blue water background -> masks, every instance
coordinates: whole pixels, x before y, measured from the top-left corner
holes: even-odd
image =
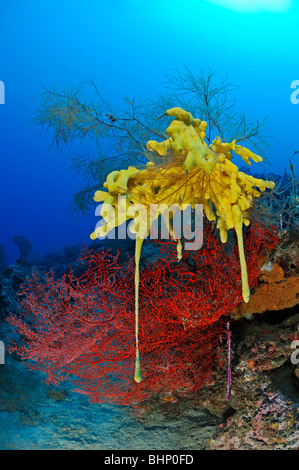
[[[281,13],[265,12],[245,14],[204,1],[154,0],[148,1],[126,0],[50,0],[0,0],[0,79],[5,83],[5,104],[0,106],[0,162],[1,222],[0,243],[5,245],[9,263],[15,262],[19,254],[11,239],[18,233],[30,238],[35,253],[44,254],[69,244],[89,243],[89,235],[93,230],[97,219],[93,216],[72,219],[69,206],[71,196],[80,185],[80,177],[76,177],[69,171],[68,148],[63,154],[55,152],[53,147],[47,155],[52,136],[31,125],[32,115],[38,104],[33,98],[42,91],[42,86],[54,85],[58,91],[88,78],[93,78],[104,97],[116,107],[120,106],[124,97],[153,98],[164,92],[165,72],[186,65],[196,72],[197,68],[213,66],[239,86],[235,91],[239,107],[251,116],[262,119],[268,115],[267,132],[272,149],[268,156],[268,171],[283,172],[288,165],[288,158],[298,149],[299,119],[299,106],[291,103],[291,83],[299,78],[298,39],[299,2],[294,2],[288,11]]]

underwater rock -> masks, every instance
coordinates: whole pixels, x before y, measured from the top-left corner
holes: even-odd
[[[1,273],[7,268],[6,257],[6,252],[5,247],[4,245],[0,245],[0,273]]]
[[[257,449],[261,450],[298,449],[299,438],[298,419],[299,406],[298,381],[295,376],[298,367],[290,361],[291,344],[294,339],[299,339],[298,326],[298,321],[289,328],[283,328],[281,324],[277,325],[270,325],[264,322],[249,323],[243,321],[233,322],[232,348],[231,352],[232,368],[232,381],[229,401],[225,402],[227,371],[226,348],[222,346],[218,367],[215,371],[215,381],[211,386],[203,388],[195,398],[196,402],[213,414],[222,418],[222,422],[214,436],[209,441],[206,448],[216,450],[250,450]]]
[[[32,245],[29,239],[26,237],[22,235],[15,235],[12,239],[13,243],[18,247],[20,256],[18,261],[27,261],[29,254],[32,250]]]
[[[18,308],[16,294],[25,278],[31,275],[32,267],[28,265],[17,264],[15,265],[10,265],[0,276],[0,319],[4,319],[9,313],[18,313]]]
[[[62,389],[58,389],[53,387],[49,387],[46,392],[48,398],[49,398],[55,401],[62,401],[66,399],[67,395],[68,394],[66,390]]]
[[[232,381],[229,400],[226,401],[228,368],[226,338],[220,344],[218,360],[214,368],[214,380],[197,392],[181,398],[179,393],[164,392],[145,403],[124,407],[102,404],[88,403],[87,397],[72,392],[71,386],[66,383],[63,389],[59,387],[49,387],[43,384],[39,372],[31,371],[14,355],[7,355],[7,364],[0,367],[0,416],[5,427],[0,443],[0,448],[53,449],[131,449],[230,449],[250,450],[259,449],[297,449],[299,440],[298,422],[299,400],[298,396],[299,378],[298,365],[291,363],[292,342],[299,339],[299,318],[293,308],[291,316],[281,315],[280,323],[269,324],[269,315],[263,315],[259,319],[249,323],[242,318],[237,321],[231,321],[232,341],[231,357]],[[299,278],[290,261],[285,261],[285,268],[281,267],[290,245],[286,244],[283,248],[279,247],[270,255],[260,256],[261,279],[257,289],[264,284],[277,285]],[[31,275],[31,268],[17,264],[9,268],[0,278],[0,290],[3,316],[18,312],[17,297],[20,281]],[[8,338],[19,341],[6,321],[0,324],[0,338],[8,345]],[[150,243],[144,257],[151,259],[154,249]],[[277,310],[277,318],[282,313]]]
[[[245,317],[250,318],[254,314],[260,314],[269,311],[278,311],[291,308],[299,303],[299,256],[298,233],[290,232],[289,233],[283,232],[280,236],[280,243],[274,252],[270,253],[262,252],[259,256],[258,262],[260,270],[259,283],[251,293],[250,301],[246,304],[243,301],[232,310],[231,315],[234,319]]]
[[[273,254],[273,259],[283,270],[286,278],[293,276],[299,275],[299,228],[296,232],[295,230],[289,231],[284,231],[279,235],[280,243],[277,248]]]
[[[87,397],[72,391],[72,384],[65,383],[63,387],[49,387],[37,371],[31,371],[13,355],[7,355],[6,365],[0,365],[0,418],[2,426],[0,437],[0,450],[120,450],[124,449],[149,450],[204,449],[206,441],[214,435],[221,421],[198,406],[193,406],[187,401],[178,403],[171,400],[167,394],[154,401],[145,409],[143,405],[126,407],[114,405],[90,403]],[[0,337],[6,342],[8,337],[15,339],[11,328],[7,322],[0,322]],[[165,400],[165,396],[170,400]]]
[[[0,448],[11,449],[154,449],[238,449],[242,450],[265,449],[297,449],[299,440],[298,425],[299,398],[295,383],[298,366],[290,364],[291,341],[298,338],[299,321],[295,314],[279,324],[270,325],[266,322],[248,322],[241,320],[232,323],[232,350],[231,354],[232,380],[230,398],[226,403],[227,367],[227,349],[225,339],[221,344],[218,361],[215,367],[213,383],[202,388],[199,392],[183,397],[165,390],[165,393],[137,406],[120,407],[111,405],[88,403],[87,397],[72,392],[70,384],[65,383],[63,388],[46,386],[38,372],[31,371],[16,357],[8,355],[6,366],[0,366],[0,386],[1,420],[6,425],[0,441]],[[17,300],[13,284],[22,273],[21,267],[12,267],[10,276],[5,279],[5,289],[1,294],[8,297],[9,309],[17,310]],[[6,342],[8,337],[15,339],[11,328],[6,321],[0,324],[1,338]]]

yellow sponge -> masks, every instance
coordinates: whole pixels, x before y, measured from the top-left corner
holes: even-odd
[[[222,242],[226,243],[228,230],[235,229],[237,237],[241,271],[243,300],[248,303],[250,295],[243,244],[243,224],[248,225],[250,221],[248,212],[255,198],[268,188],[274,188],[273,182],[255,178],[240,171],[232,161],[233,152],[241,157],[250,166],[250,159],[257,163],[263,159],[249,150],[237,144],[235,140],[225,143],[218,136],[209,147],[205,141],[207,123],[193,117],[190,113],[176,106],[165,113],[174,118],[166,131],[169,138],[163,142],[148,141],[147,149],[164,157],[165,163],[160,165],[149,162],[145,169],[140,170],[131,166],[127,170],[113,171],[107,177],[104,187],[107,191],[96,191],[94,198],[96,202],[103,202],[101,214],[106,224],[96,229],[91,238],[105,235],[111,230],[132,218],[131,231],[136,234],[136,271],[135,275],[136,291],[136,366],[135,381],[141,381],[140,362],[138,348],[138,307],[139,261],[143,238],[148,236],[152,225],[159,212],[150,210],[155,205],[160,207],[162,216],[167,214],[167,210],[172,204],[176,204],[181,208],[187,204],[194,208],[196,204],[203,204],[203,212],[209,221],[216,220]],[[178,240],[178,259],[182,257],[182,246]],[[173,235],[170,217],[169,232]]]

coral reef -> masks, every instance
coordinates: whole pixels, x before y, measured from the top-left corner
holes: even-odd
[[[70,392],[75,384],[65,381],[54,387],[40,383],[41,379],[39,373],[28,369],[16,354],[8,354],[5,366],[0,366],[0,415],[4,428],[1,434],[0,448],[74,449],[190,449],[221,449],[260,450],[298,449],[298,400],[299,380],[296,374],[299,366],[290,362],[290,355],[293,351],[292,342],[298,339],[299,318],[294,309],[265,314],[252,322],[242,319],[231,321],[232,342],[231,347],[232,380],[230,398],[226,403],[227,363],[227,349],[225,335],[217,351],[217,357],[212,370],[211,381],[183,398],[180,392],[171,387],[170,375],[163,388],[141,403],[131,403],[128,408],[88,403],[84,395]],[[18,265],[9,268],[5,275],[0,276],[1,294],[6,302],[1,305],[2,316],[12,313],[18,318],[20,314],[16,297],[22,279],[29,278],[30,270],[28,266]],[[292,258],[287,256],[296,249],[296,238],[283,233],[279,247],[268,255],[268,259],[278,260],[290,277],[295,274]],[[208,266],[214,266],[224,245],[213,237],[213,250],[197,252],[205,256],[206,262],[196,266],[201,267],[200,280],[208,282],[205,272]],[[19,348],[24,347],[23,337],[15,334],[15,328],[5,322],[0,322],[1,338],[8,347],[8,338],[12,338]],[[214,270],[215,284],[226,279],[225,268],[229,269],[229,263],[223,263],[222,276],[218,268]],[[251,267],[249,258],[251,247],[246,240],[246,231],[244,241],[247,265]],[[133,364],[133,308],[132,304],[131,329],[131,361]],[[108,394],[111,383],[107,388],[98,389],[99,396],[103,391]],[[234,261],[237,271],[238,263],[238,254],[234,251]],[[175,244],[171,244],[172,258],[176,256]],[[131,273],[131,296],[134,291],[134,279]],[[266,262],[264,254],[259,256],[261,264]],[[104,383],[99,375],[98,385],[103,387]],[[163,381],[165,372],[165,367],[160,372]],[[150,297],[157,291],[154,284]],[[152,260],[150,266],[154,268],[157,261]],[[165,251],[169,254],[169,247],[163,244]],[[98,363],[100,369],[103,360],[101,356]],[[118,389],[121,399],[126,395]],[[158,297],[152,301],[158,303],[162,300]],[[270,246],[271,238],[264,236]],[[255,284],[260,275],[257,269]],[[145,386],[145,380],[136,386]],[[28,325],[33,327],[32,316]],[[158,315],[155,320],[159,328]],[[72,338],[66,335],[66,342]],[[235,276],[240,282],[240,274]],[[144,284],[144,289],[148,290],[148,285]],[[163,263],[166,257],[162,252]],[[135,387],[131,379],[130,386]],[[160,360],[159,365],[166,365]]]
[[[299,251],[298,242],[299,232],[287,232],[285,231],[280,234],[280,242],[276,248],[270,255],[264,250],[259,254],[258,261],[260,272],[258,285],[255,287],[247,304],[242,302],[233,309],[231,314],[233,318],[247,317],[249,318],[254,314],[260,314],[269,311],[277,311],[287,309],[295,306],[299,301]]]
[[[223,394],[219,388],[219,384],[225,380],[226,359],[223,355],[224,368],[220,366],[216,374],[216,379],[212,386],[200,391],[196,398],[204,407],[217,416],[227,416],[224,422],[220,425],[216,434],[209,442],[209,448],[220,450],[241,450],[258,449],[262,450],[281,449],[298,449],[299,436],[298,429],[298,394],[299,382],[294,373],[296,366],[290,362],[291,346],[293,341],[299,339],[298,329],[299,325],[298,318],[288,327],[284,326],[284,321],[275,325],[270,325],[265,317],[265,322],[250,324],[238,323],[234,324],[232,351],[234,367],[232,373],[232,386],[230,399],[228,405],[224,403]]]
[[[17,352],[31,369],[38,369],[47,375],[48,382],[56,383],[75,375],[76,390],[86,393],[92,400],[100,402],[104,400],[120,403],[138,402],[154,392],[171,391],[186,393],[197,390],[210,380],[219,339],[224,333],[226,321],[231,310],[242,298],[240,286],[241,280],[237,245],[233,240],[224,244],[215,235],[215,229],[212,224],[205,221],[205,250],[184,252],[181,261],[177,261],[176,243],[172,241],[162,243],[161,250],[162,259],[154,259],[152,264],[141,268],[140,293],[140,312],[142,320],[140,331],[140,347],[144,379],[137,385],[132,376],[135,350],[134,337],[134,305],[135,279],[133,258],[125,265],[119,265],[117,258],[102,252],[83,251],[82,260],[88,268],[77,278],[72,271],[61,279],[55,279],[53,272],[41,279],[34,271],[32,279],[24,280],[20,294],[20,313],[8,316],[8,320],[23,337],[22,345],[14,344],[9,351]],[[246,258],[249,268],[249,283],[251,287],[256,284],[258,272],[256,261],[258,248],[266,243],[265,231],[253,223],[245,232],[244,239]]]
[[[156,153],[156,158],[162,165],[157,164],[153,161],[147,162],[147,169],[139,170],[132,166],[125,170],[111,172],[103,186],[109,191],[97,191],[93,197],[96,202],[103,202],[101,213],[105,223],[97,227],[91,238],[103,237],[120,225],[132,218],[130,226],[131,232],[136,234],[135,267],[136,368],[135,379],[138,383],[142,380],[139,355],[138,340],[139,315],[138,310],[139,264],[143,240],[149,235],[152,224],[161,213],[172,238],[178,240],[178,257],[180,260],[182,248],[180,236],[175,233],[171,222],[174,206],[183,210],[188,204],[194,209],[198,203],[203,205],[203,213],[209,221],[216,221],[220,232],[221,242],[226,243],[229,230],[234,228],[237,236],[242,282],[242,293],[244,302],[248,302],[250,294],[243,242],[243,226],[250,224],[248,210],[252,205],[252,201],[268,188],[274,188],[274,183],[258,179],[239,171],[238,167],[232,163],[232,151],[240,156],[250,166],[250,159],[258,163],[263,159],[235,142],[223,143],[218,136],[209,147],[205,141],[206,122],[196,119],[188,112],[178,107],[165,111],[167,115],[175,118],[165,132],[171,137],[163,142],[148,141],[147,146],[148,150]],[[172,215],[168,212],[172,206]]]
[[[96,202],[104,202],[101,212],[105,224],[97,228],[91,237],[104,236],[117,226],[132,218],[131,231],[138,234],[138,238],[143,239],[148,235],[155,218],[159,215],[158,210],[154,215],[149,205],[163,205],[160,212],[168,212],[171,205],[176,205],[182,209],[188,203],[193,207],[197,204],[203,204],[204,215],[211,221],[216,219],[222,242],[226,243],[228,230],[235,227],[238,238],[243,281],[243,295],[245,302],[249,298],[242,242],[242,227],[250,223],[247,212],[251,205],[251,201],[267,188],[273,188],[274,183],[261,180],[238,171],[238,167],[232,163],[232,151],[241,156],[246,163],[250,164],[249,157],[258,163],[262,158],[235,143],[224,143],[218,138],[208,147],[205,141],[206,122],[193,118],[191,114],[179,108],[174,108],[167,111],[167,115],[176,117],[166,131],[170,136],[169,140],[159,143],[151,140],[147,144],[148,149],[156,152],[163,157],[165,166],[161,167],[150,161],[144,171],[130,166],[127,170],[115,171],[109,174],[103,187],[109,191],[96,191],[94,198]],[[132,204],[137,204],[140,211],[142,205],[145,210],[141,218],[131,211]],[[170,226],[170,234],[175,235]],[[124,197],[119,200],[119,195]]]
[[[12,239],[13,243],[18,247],[20,256],[18,261],[27,261],[29,254],[30,253],[32,249],[32,245],[29,239],[26,237],[22,235],[15,235]]]
[[[7,267],[6,258],[6,251],[4,245],[0,245],[0,273],[4,271]]]
[[[58,278],[52,273],[40,275],[34,270],[31,278],[24,262],[11,268],[1,277],[0,301],[5,312],[9,311],[8,323],[23,338],[13,337],[10,349],[13,357],[21,357],[30,370],[45,373],[47,383],[57,384],[68,380],[75,389],[96,403],[110,402],[130,405],[131,417],[146,426],[161,414],[178,417],[187,409],[206,410],[212,415],[213,428],[204,442],[198,438],[201,430],[191,428],[199,447],[213,449],[297,449],[299,438],[297,424],[299,367],[290,358],[294,341],[299,341],[298,314],[291,316],[288,309],[298,304],[298,240],[296,232],[283,231],[278,236],[275,228],[267,229],[248,217],[253,201],[274,184],[239,171],[232,161],[232,152],[241,156],[246,163],[261,161],[261,157],[238,145],[236,141],[225,143],[217,137],[209,147],[205,142],[206,124],[180,108],[172,108],[165,113],[174,118],[167,130],[169,138],[163,142],[149,141],[147,147],[154,159],[142,170],[133,167],[110,173],[104,186],[107,191],[96,191],[95,201],[104,202],[101,213],[105,223],[98,227],[92,236],[97,247],[95,251],[85,249],[81,256],[83,267]],[[205,241],[203,250],[183,251],[184,243],[173,228],[167,212],[174,203],[182,210],[185,204],[203,204]],[[131,232],[136,234],[135,257],[125,261],[101,250],[101,242],[96,242],[97,235],[104,235],[131,219]],[[141,248],[158,213],[152,214],[149,206],[165,204],[160,212],[167,223],[172,240],[157,243],[161,249],[158,257],[141,261]],[[48,388],[46,398],[59,403],[69,399],[66,390]],[[39,420],[34,411],[22,414],[22,425],[36,426]],[[63,259],[68,265],[75,259],[76,247],[65,248]],[[14,295],[24,277],[19,294],[20,310],[16,309]],[[277,311],[277,318],[269,320],[267,312]],[[264,316],[252,322],[245,321],[260,313]],[[233,330],[224,330],[229,319]],[[231,388],[228,402],[227,378]],[[228,351],[226,344],[226,333],[230,339]],[[22,261],[29,258],[23,249]],[[139,212],[133,210],[133,206],[138,206]]]

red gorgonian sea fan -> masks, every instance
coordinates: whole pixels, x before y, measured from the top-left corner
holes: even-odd
[[[117,258],[106,252],[84,251],[80,259],[87,267],[85,273],[77,279],[72,271],[57,280],[52,272],[42,279],[35,273],[22,284],[20,295],[20,316],[12,315],[7,319],[22,336],[22,346],[13,342],[9,352],[16,351],[31,369],[39,370],[48,376],[46,382],[56,384],[69,378],[75,385],[75,391],[86,394],[95,402],[109,402],[127,404],[139,402],[154,392],[178,392],[182,394],[197,390],[212,379],[212,370],[217,354],[217,345],[225,327],[225,323],[232,308],[242,300],[242,290],[239,258],[236,243],[232,240],[224,244],[215,236],[215,230],[210,223],[205,222],[203,248],[195,252],[185,252],[180,263],[176,258],[176,246],[173,242],[161,243],[161,256],[140,270],[139,303],[139,347],[143,379],[139,384],[134,381],[135,354],[134,259],[120,266]],[[259,248],[265,244],[270,247],[277,242],[276,237],[255,223],[243,235],[250,288],[257,283],[259,272],[257,265],[257,255]]]

